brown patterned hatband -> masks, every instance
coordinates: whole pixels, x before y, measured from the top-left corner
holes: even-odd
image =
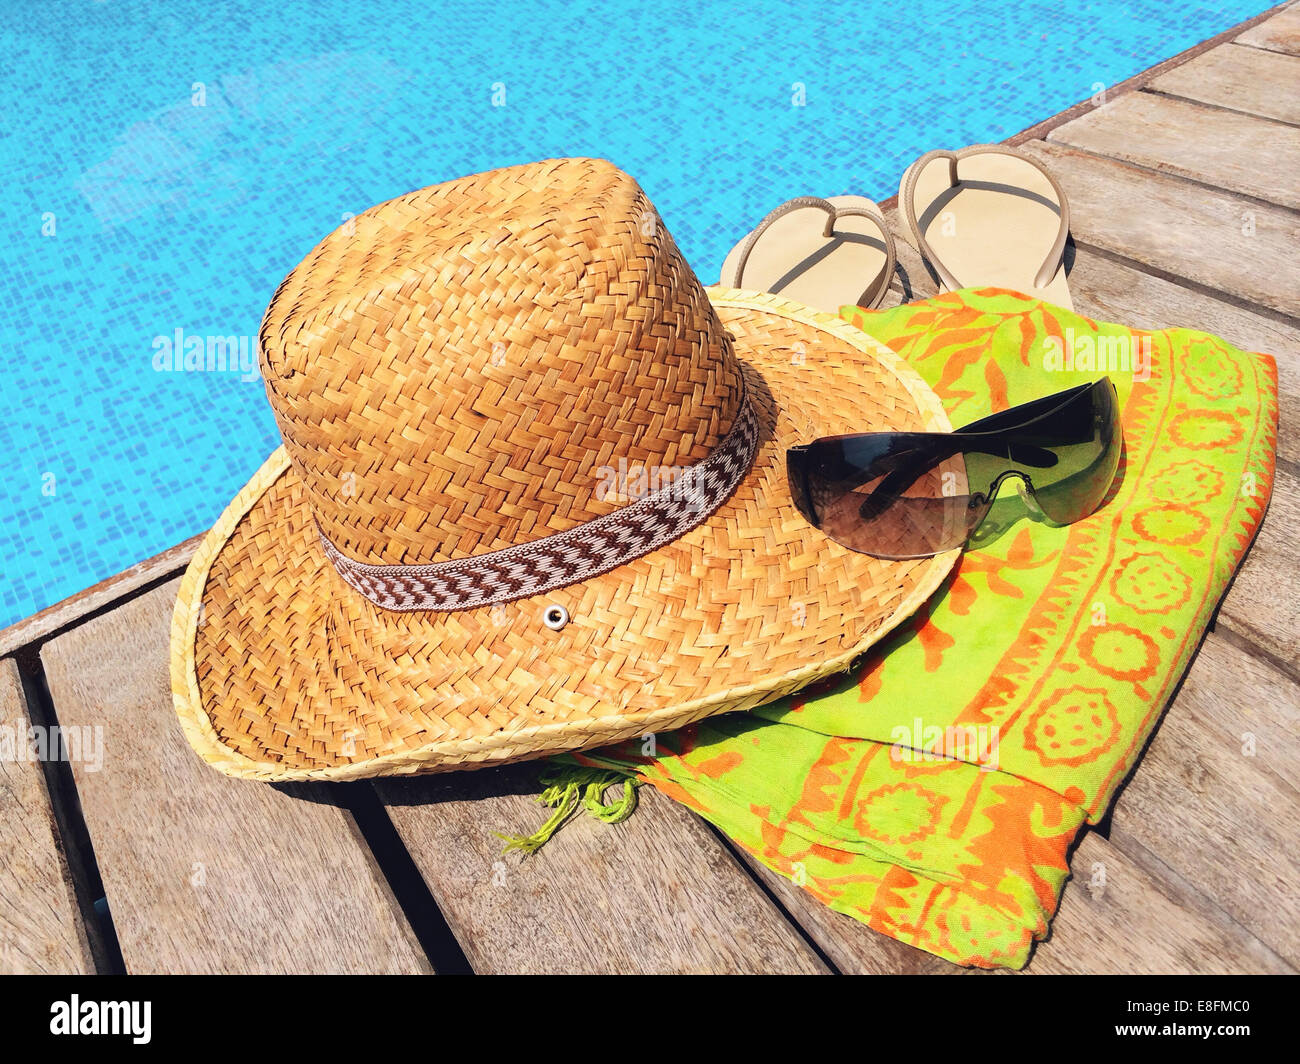
[[[358,562],[343,555],[318,527],[323,548],[343,580],[376,605],[388,611],[455,611],[514,601],[590,579],[645,555],[678,538],[704,522],[729,497],[751,466],[760,440],[758,418],[743,392],[732,428],[708,457],[687,469],[667,485],[633,503],[559,533],[481,555],[421,565],[375,565]]]

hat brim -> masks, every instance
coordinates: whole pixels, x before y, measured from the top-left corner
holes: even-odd
[[[733,495],[699,527],[663,548],[596,578],[531,599],[454,613],[383,611],[352,590],[336,573],[321,546],[300,482],[280,447],[238,494],[203,541],[182,582],[172,624],[171,670],[174,704],[186,736],[204,760],[228,775],[271,781],[335,780],[458,769],[541,756],[684,726],[712,714],[753,708],[842,670],[916,610],[946,579],[960,551],[912,561],[887,561],[846,550],[807,524],[791,502],[785,475],[785,449],[818,436],[857,431],[950,431],[950,425],[932,390],[890,350],[837,318],[770,295],[714,288],[709,297],[732,338],[763,428],[755,463]],[[570,620],[558,632],[543,625],[542,612],[553,603],[566,607]]]

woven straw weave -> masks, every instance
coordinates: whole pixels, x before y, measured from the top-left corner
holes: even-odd
[[[558,160],[488,173],[416,192],[369,210],[322,242],[280,286],[262,324],[263,369],[284,444],[237,497],[204,542],[183,582],[173,624],[173,688],[180,720],[198,752],[222,772],[266,780],[337,779],[471,767],[599,744],[766,702],[840,669],[915,610],[946,576],[956,556],[892,563],[846,551],[807,525],[788,499],[783,449],[818,435],[876,429],[947,430],[934,394],[886,349],[834,318],[770,296],[701,288],[635,181],[606,162]],[[343,582],[324,554],[314,523],[352,560],[375,564],[419,564],[480,554],[571,528],[628,501],[601,497],[602,468],[680,467],[701,461],[731,427],[743,377],[762,426],[758,456],[739,488],[707,521],[670,544],[599,577],[531,599],[451,613],[382,611]],[[566,607],[571,621],[557,632],[542,624],[542,612],[553,603]]]

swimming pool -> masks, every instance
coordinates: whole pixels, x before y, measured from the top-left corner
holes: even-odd
[[[165,353],[195,335],[250,354],[264,307],[284,274],[347,215],[414,188],[492,167],[560,155],[607,156],[639,179],[702,280],[714,281],[726,250],[771,206],[794,195],[856,191],[880,200],[894,193],[904,166],[926,149],[1001,139],[1264,9],[1264,0],[1172,5],[1162,0],[1060,5],[1053,0],[958,4],[950,0],[792,5],[784,0],[709,5],[546,2],[358,4],[328,0],[308,9],[211,1],[159,4],[122,0],[21,4],[8,0],[0,35],[6,120],[0,134],[0,188],[9,229],[0,254],[0,339],[9,358],[0,410],[0,439],[11,458],[0,492],[0,627],[19,619],[206,528],[279,440],[260,382],[235,356],[226,372],[173,372]]]

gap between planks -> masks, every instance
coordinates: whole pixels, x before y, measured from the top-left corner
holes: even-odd
[[[529,833],[548,815],[536,801],[535,766],[525,763],[458,773],[374,780],[373,787],[475,969],[479,973],[824,973],[831,969],[699,817],[647,786],[639,790],[639,809],[624,823],[611,827],[580,812],[536,855],[502,857],[502,835]]]
[[[350,815],[323,788],[255,785],[223,776],[201,762],[183,737],[172,707],[168,661],[170,619],[179,581],[174,580],[52,640],[40,652],[59,725],[99,728],[104,746],[102,769],[74,761],[72,771],[127,972],[428,972],[431,966]]]
[[[1300,311],[1300,276],[1294,269],[1294,246],[1300,239],[1300,215],[1285,208],[1248,202],[1228,191],[1204,189],[1176,177],[1135,167],[1113,158],[1090,154],[1060,143],[1036,141],[1022,148],[1049,168],[1065,189],[1071,204],[1071,228],[1075,240],[1111,250],[1143,265],[1174,272],[1179,276],[1281,314],[1294,324]]]
[[[1236,43],[1283,54],[1300,55],[1300,4],[1293,3],[1283,6],[1282,10],[1263,20],[1258,20],[1249,28],[1235,37]]]
[[[1181,179],[1205,189],[1230,192],[1264,206],[1280,206],[1293,211],[1300,207],[1300,193],[1294,176],[1300,169],[1300,126],[1287,125],[1145,91],[1129,94],[1054,130],[1046,140]]]
[[[1300,717],[1300,685],[1213,635],[1207,638],[1155,732],[1139,765],[1118,795],[1110,819],[1112,840],[1138,862],[1152,854],[1292,966],[1300,964],[1300,915],[1292,902],[1300,888],[1300,859],[1293,842],[1300,830],[1300,796],[1293,778],[1294,765],[1300,761],[1300,744],[1295,729]]]
[[[726,926],[709,926],[715,946],[709,949],[696,948],[675,954],[665,948],[658,953],[646,949],[645,925],[638,925],[633,936],[624,928],[611,927],[605,930],[617,938],[620,931],[629,955],[639,949],[644,969],[648,971],[764,970],[797,971],[827,970],[807,944],[800,941],[800,930],[787,924],[771,902],[762,898],[762,890],[747,870],[728,857],[733,869],[723,871],[722,876],[726,883],[727,904],[717,906],[720,913],[740,909],[752,925],[769,927],[766,932],[742,928],[740,937],[761,948],[747,954],[744,948],[731,945],[723,948],[716,945],[725,934]],[[172,590],[174,584],[143,593],[136,588],[140,585],[154,585],[187,561],[185,552],[193,550],[194,540],[142,565],[130,582],[113,580],[61,608],[50,612],[59,618],[61,634],[54,633],[45,644],[47,653],[57,647],[67,634],[80,629],[69,625],[109,623],[115,625],[127,622],[113,616],[116,611],[129,609]],[[476,942],[467,951],[478,963],[480,970],[512,970],[499,965],[500,953],[490,942]],[[514,808],[510,819],[502,822],[502,828],[510,831],[529,830],[538,808],[530,802]],[[398,828],[398,836],[420,838],[419,813],[388,809]],[[707,878],[703,873],[707,860],[682,877],[697,880],[689,895],[705,903],[721,901],[711,890],[701,890],[698,881]],[[625,870],[641,863],[631,842],[620,837],[618,859],[610,865]],[[577,970],[597,969],[602,962],[592,949],[604,939],[594,936],[585,941],[586,958],[573,958]],[[693,819],[693,815],[674,808],[671,813],[639,814],[648,821],[668,819],[673,822]],[[382,862],[387,875],[390,865],[414,859],[420,865],[420,855],[405,850],[400,854],[386,853]],[[557,839],[547,849],[553,854],[552,871],[568,845]],[[461,921],[462,934],[473,935],[473,918],[483,916],[469,911]],[[694,840],[696,846],[706,849],[717,844],[700,824],[701,838]],[[80,621],[68,622],[73,610],[84,603],[93,611]],[[445,888],[438,874],[426,874],[422,881]],[[140,963],[141,959],[129,945],[128,963]],[[488,863],[482,883],[491,882],[493,861]],[[557,893],[564,895],[579,886],[576,879]],[[493,802],[486,798],[477,813],[487,814]],[[453,911],[460,899],[444,890],[444,896],[451,896]],[[675,942],[670,934],[659,944],[665,947]],[[400,784],[394,784],[398,804],[402,801]],[[242,781],[226,781],[221,783],[258,787]],[[540,956],[533,964],[547,965],[547,956]],[[499,849],[499,842],[487,832],[487,839]],[[699,946],[705,946],[711,940],[706,936],[699,940]],[[146,647],[142,645],[137,650],[147,658]],[[200,767],[201,773],[213,773],[209,768]],[[101,822],[100,835],[108,829]],[[689,898],[678,898],[685,906]],[[115,592],[119,595],[116,599],[107,597]],[[685,865],[690,865],[696,860],[693,856]],[[165,654],[166,637],[161,643]],[[222,964],[234,963],[227,957]],[[522,971],[530,965],[524,960]],[[430,872],[425,861],[424,873]],[[85,777],[79,782],[85,787]],[[560,954],[552,953],[552,960]]]
[[[42,763],[15,757],[0,759],[0,974],[87,974],[99,971],[86,929],[70,864],[62,843]],[[28,707],[18,669],[11,659],[0,660],[0,727],[25,735],[28,724],[37,723]]]
[[[1152,91],[1217,106],[1227,110],[1293,124],[1300,122],[1300,99],[1294,90],[1300,67],[1300,57],[1243,46],[1235,43],[1227,43],[1203,53],[1153,79],[1146,87]]]

